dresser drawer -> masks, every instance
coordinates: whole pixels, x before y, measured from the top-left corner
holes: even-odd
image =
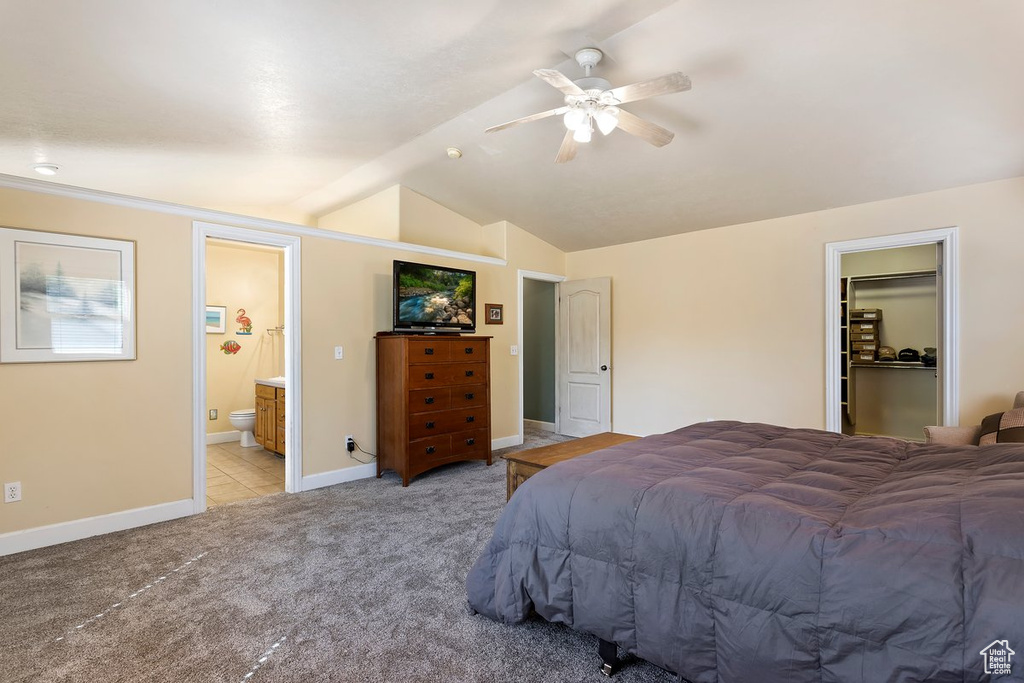
[[[487,384],[462,386],[451,389],[451,394],[450,407],[455,408],[461,408],[486,405],[487,401]]]
[[[487,346],[485,341],[479,340],[460,340],[458,341],[451,341],[451,359],[454,361],[471,361],[484,362],[486,359],[486,352]]]
[[[411,340],[408,342],[409,364],[446,362],[451,358],[451,346],[452,342],[449,340],[442,340],[430,339],[428,340]]]
[[[456,433],[451,435],[451,455],[473,454],[477,453],[482,454],[486,453],[488,446],[488,430],[485,428]]]
[[[452,364],[419,364],[410,366],[408,370],[409,374],[409,389],[419,389],[450,386],[451,382],[450,375],[453,367]]]
[[[446,434],[451,431],[449,425],[456,417],[449,411],[439,411],[435,412],[427,412],[410,415],[408,423],[409,438],[413,440],[438,435]]]
[[[455,432],[483,427],[487,426],[489,422],[489,409],[485,406],[446,411],[443,418],[446,432]]]
[[[449,370],[449,383],[453,385],[478,384],[487,380],[487,364],[484,362],[475,363],[452,363]]]
[[[410,441],[408,445],[408,456],[410,463],[421,463],[436,460],[441,460],[451,456],[451,440],[448,434],[438,436]]]
[[[274,387],[261,384],[256,384],[256,396],[262,398],[267,398],[272,400],[276,400],[276,393],[277,389]]]
[[[408,392],[408,412],[412,413],[431,412],[441,410],[447,410],[451,405],[451,389],[438,387],[439,388],[423,389]]]

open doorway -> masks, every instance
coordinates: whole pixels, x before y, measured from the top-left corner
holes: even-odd
[[[211,506],[280,491],[297,492],[301,490],[301,389],[299,323],[299,237],[195,222],[193,243],[194,379],[193,509],[198,513]]]
[[[534,441],[539,441],[547,434],[558,433],[557,396],[557,328],[558,314],[557,283],[565,280],[564,276],[520,270],[518,274],[518,343],[520,378],[520,410],[519,443],[529,443],[531,435]]]
[[[284,248],[208,237],[206,241],[206,295],[208,316],[206,334],[206,389],[207,403],[206,494],[208,507],[271,494],[284,491],[286,455],[286,379],[284,364]]]
[[[849,434],[890,436],[922,441],[924,425],[955,425],[958,421],[957,229],[945,229],[826,244],[826,421],[828,430]]]
[[[523,281],[523,339],[521,351],[523,368],[523,412],[524,430],[529,428],[550,432],[556,431],[556,310],[557,290],[556,283],[529,279]]]

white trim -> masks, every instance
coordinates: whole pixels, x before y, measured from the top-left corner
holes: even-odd
[[[492,451],[504,448],[521,445],[524,442],[522,434],[506,436],[492,439]]]
[[[524,418],[523,422],[524,426],[528,424],[536,429],[551,432],[555,432],[556,426],[554,422],[541,421]]]
[[[825,356],[826,430],[841,432],[840,363],[840,314],[839,281],[841,277],[841,256],[846,253],[859,252],[938,243],[942,245],[944,322],[943,355],[943,425],[955,426],[959,424],[960,368],[959,267],[958,227],[952,227],[829,243],[825,244]]]
[[[206,444],[205,429],[207,415],[206,396],[206,347],[205,316],[206,238],[215,238],[284,248],[285,285],[284,356],[288,390],[286,394],[286,427],[285,490],[290,493],[303,491],[301,439],[302,394],[301,353],[301,241],[299,237],[193,221],[193,406],[193,497],[196,514],[206,510]]]
[[[0,556],[12,554],[147,525],[188,516],[193,513],[193,502],[190,498],[177,501],[96,516],[60,523],[0,534]]]
[[[241,436],[241,432],[237,430],[232,430],[223,432],[207,433],[206,436],[205,441],[206,445],[235,442],[240,442]]]
[[[315,489],[376,476],[376,463],[368,463],[311,475],[304,476],[301,481],[303,492]]]
[[[506,445],[519,445],[523,443],[524,435],[523,425],[524,417],[524,380],[523,347],[524,322],[523,309],[523,294],[524,280],[529,279],[557,283],[566,281],[567,276],[528,270],[521,269],[517,270],[517,333],[518,363],[518,387],[519,391],[518,402],[518,443]],[[558,334],[558,299],[556,295],[555,309],[556,349],[556,378],[558,371],[557,365],[558,359],[557,348],[559,343]],[[554,431],[558,431],[558,387],[556,381],[556,419]]]
[[[220,211],[59,184],[29,178],[0,174],[0,187],[34,192],[172,215],[182,216],[199,221],[209,221],[217,223],[230,223],[237,226],[291,235],[336,240],[430,255],[501,266],[507,266],[506,259],[467,253],[446,249],[352,234]]]

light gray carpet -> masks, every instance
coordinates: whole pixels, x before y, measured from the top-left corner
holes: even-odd
[[[510,627],[468,613],[464,589],[465,576],[488,539],[505,501],[505,466],[498,458],[493,466],[462,462],[419,476],[404,490],[394,473],[297,495],[281,494],[218,507],[203,515],[7,557],[0,559],[0,679],[6,682],[113,681],[267,682],[490,681],[556,682],[601,681],[595,638],[538,620]],[[618,682],[673,681],[675,677],[645,662],[631,660],[617,677]]]

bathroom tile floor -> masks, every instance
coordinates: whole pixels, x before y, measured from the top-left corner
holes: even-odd
[[[236,442],[207,445],[207,506],[211,507],[217,505],[267,495],[284,491],[285,471],[285,459],[261,448],[243,448]]]

